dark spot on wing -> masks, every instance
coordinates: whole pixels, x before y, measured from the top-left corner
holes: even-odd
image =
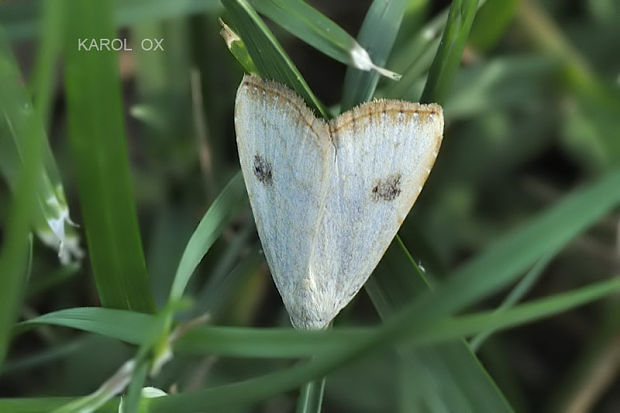
[[[271,163],[261,156],[257,154],[254,157],[254,161],[253,166],[254,174],[258,180],[265,185],[269,185],[273,182],[272,167]]]
[[[378,179],[373,182],[373,187],[371,193],[371,197],[373,201],[378,202],[382,200],[385,201],[392,201],[400,195],[401,191],[401,173],[390,175],[384,179]]]

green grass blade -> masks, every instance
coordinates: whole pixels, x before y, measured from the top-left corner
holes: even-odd
[[[79,247],[79,239],[74,229],[69,226],[69,211],[60,177],[54,160],[40,115],[42,108],[41,104],[34,108],[23,83],[17,64],[11,56],[10,48],[4,39],[2,43],[2,52],[7,58],[1,74],[4,85],[0,97],[1,114],[0,121],[0,171],[8,183],[9,188],[13,188],[18,170],[22,162],[26,134],[33,134],[33,139],[37,139],[41,148],[44,167],[39,173],[36,186],[37,198],[33,226],[39,237],[43,242],[57,250],[62,264],[68,264],[84,255]]]
[[[124,0],[116,2],[114,10],[114,23],[117,28],[141,22],[168,19],[192,14],[221,12],[222,6],[218,0],[177,0],[173,2],[166,0]],[[22,2],[6,2],[0,6],[0,22],[6,26],[8,35],[11,40],[27,39],[37,35],[39,31],[38,21],[47,0],[31,0]]]
[[[439,48],[430,69],[428,78],[421,98],[421,102],[442,102],[450,87],[454,76],[459,67],[462,54],[464,48],[477,10],[478,0],[453,0]]]
[[[469,41],[474,48],[481,50],[488,50],[495,46],[501,39],[505,31],[509,24],[514,18],[518,2],[517,0],[488,0],[480,7],[472,27]]]
[[[395,79],[399,79],[399,75],[377,66],[367,51],[358,42],[336,23],[302,0],[251,0],[252,5],[260,12],[292,34],[320,51],[336,60],[361,70],[374,72]]]
[[[308,382],[302,387],[300,396],[297,403],[296,413],[320,413],[324,392],[326,379],[324,378]]]
[[[123,411],[120,413],[134,413],[138,412],[139,405],[140,405],[142,389],[146,380],[149,369],[149,364],[143,360],[142,362],[138,364],[128,387],[126,396],[123,401]]]
[[[49,0],[43,4],[41,28],[41,34],[39,37],[39,43],[36,62],[31,82],[33,92],[35,99],[35,108],[44,125],[48,124],[53,93],[54,79],[56,72],[53,68],[56,66],[58,56],[62,50],[63,32],[63,16],[64,12],[63,7],[64,3],[63,0]]]
[[[552,253],[540,259],[528,273],[524,276],[496,310],[501,311],[505,310],[515,305],[532,287],[542,274],[544,270],[553,257]],[[482,344],[494,331],[486,331],[479,334],[470,341],[470,348],[475,352],[479,349]]]
[[[211,246],[220,235],[223,230],[242,208],[247,205],[247,196],[242,175],[239,171],[227,185],[209,208],[191,237],[180,260],[170,292],[170,301],[176,301],[182,297],[186,286],[191,276],[198,265]]]
[[[375,0],[367,13],[357,38],[358,42],[366,49],[376,64],[381,66],[385,65],[397,35],[406,8],[409,3],[405,0],[395,0],[391,1]],[[364,71],[348,66],[344,81],[343,96],[341,102],[341,111],[343,112],[355,106],[372,98],[379,79],[379,74],[375,72]]]
[[[50,412],[63,406],[75,400],[74,398],[66,397],[49,397],[45,398],[26,398],[4,399],[0,399],[0,411],[18,413],[33,413]],[[118,413],[118,401],[112,401],[102,406],[100,406],[97,412],[106,413]]]
[[[370,335],[368,340],[361,337],[348,348],[341,349],[303,364],[260,377],[234,383],[162,398],[152,401],[152,412],[163,412],[182,408],[191,411],[195,410],[249,404],[295,387],[313,378],[320,377],[330,371],[379,349],[383,349],[394,343],[394,338],[387,327],[378,333]],[[421,328],[412,323],[413,318],[423,319],[423,315],[412,316],[408,324],[399,324],[407,334],[415,338],[411,343],[419,346],[428,345],[428,338],[447,340],[452,340],[456,337],[470,334],[475,330],[487,328],[497,322],[493,327],[498,328],[500,319],[506,322],[521,322],[568,309],[602,297],[609,294],[620,292],[620,281],[618,279],[592,285],[576,291],[513,308],[502,313],[492,312],[467,316],[434,324],[430,323]],[[385,340],[389,335],[393,338]]]
[[[433,405],[433,400],[442,400],[445,408],[449,411],[457,411],[461,409],[472,411],[508,412],[512,410],[501,392],[464,341],[456,334],[450,342],[443,342],[437,345],[418,348],[402,347],[399,355],[406,366],[416,366],[416,370],[425,372],[410,376],[415,384],[413,388],[406,389],[402,397],[406,404],[415,406],[415,410],[421,410],[424,406]],[[366,289],[383,320],[389,319],[424,291],[429,291],[429,284],[411,256],[398,236],[366,285]],[[442,383],[442,386],[428,386],[429,383]],[[457,377],[467,377],[467,380],[458,380]]]
[[[0,254],[0,366],[4,360],[11,336],[10,332],[13,326],[23,295],[23,290],[27,277],[29,250],[33,247],[28,234],[35,218],[39,180],[42,173],[41,142],[38,138],[35,124],[26,124],[17,132],[21,135],[16,137],[21,141],[20,162],[15,168],[14,194],[6,217]],[[17,67],[2,29],[0,27],[0,88],[3,92],[0,101],[0,109],[3,120],[10,124],[9,111],[11,107],[23,108],[21,98],[15,91],[13,83]],[[0,140],[11,139],[3,134]]]
[[[87,52],[78,50],[78,38],[113,38],[112,1],[99,1],[92,4],[68,2],[67,7],[69,25],[65,50],[66,58],[65,75],[70,143],[77,176],[79,193],[93,272],[101,302],[104,306],[150,312],[154,310],[154,302],[148,280],[133,197],[132,186],[123,122],[117,57],[114,51]]]
[[[502,330],[555,315],[613,294],[618,295],[620,291],[620,280],[615,276],[608,280],[591,284],[586,286],[563,293],[525,303],[503,311],[488,311],[441,320],[428,330],[426,334],[420,334],[421,342],[428,340],[432,342],[441,341],[448,337],[452,337],[456,335],[467,336],[488,330]]]
[[[140,344],[147,336],[149,331],[153,329],[157,322],[157,317],[142,313],[116,309],[96,307],[80,307],[56,311],[19,323],[15,329],[15,333],[20,333],[38,325],[52,325],[68,327],[99,334],[110,337],[133,344]]]
[[[484,252],[470,261],[454,273],[451,280],[452,300],[449,307],[460,308],[471,303],[470,298],[476,296],[482,291],[494,290],[502,287],[511,282],[520,274],[542,257],[563,247],[573,238],[595,222],[612,209],[620,204],[620,170],[613,169],[591,184],[573,192],[560,202],[539,214],[528,223],[497,241]]]
[[[258,74],[258,70],[248,52],[244,42],[241,39],[234,31],[220,19],[220,23],[222,28],[220,32],[221,37],[223,38],[227,47],[231,53],[244,69],[246,73],[254,74]]]
[[[214,354],[233,357],[288,358],[338,353],[347,344],[360,342],[385,334],[387,328],[372,329],[366,328],[338,328],[326,331],[299,331],[288,328],[253,328],[200,326],[186,332],[175,345],[175,351],[186,354]],[[530,302],[499,312],[494,310],[454,317],[443,317],[421,328],[408,320],[401,325],[400,340],[406,340],[410,345],[417,346],[440,343],[492,329],[503,329],[548,317],[620,291],[620,280],[612,279],[607,281],[592,284],[575,290]],[[51,313],[20,323],[15,331],[20,332],[37,325],[52,325],[69,327],[108,336],[133,344],[140,344],[153,335],[162,321],[160,317],[128,311],[94,307],[90,308],[80,307]]]
[[[297,68],[287,55],[273,34],[246,0],[223,0],[222,2],[228,11],[235,30],[243,41],[261,77],[266,79],[275,80],[288,86],[302,97],[308,105],[324,118],[328,118],[329,114],[323,105],[316,97],[310,89]]]

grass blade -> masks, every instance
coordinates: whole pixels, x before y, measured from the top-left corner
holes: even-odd
[[[173,2],[166,0],[125,0],[116,2],[114,10],[114,19],[115,27],[118,28],[140,22],[167,19],[193,14],[208,12],[212,13],[221,11],[222,7],[219,1],[213,0],[177,0]],[[31,0],[24,2],[7,2],[0,7],[0,21],[5,24],[8,35],[11,40],[27,39],[36,36],[39,30],[38,21],[47,0]]]
[[[296,413],[320,413],[324,393],[326,378],[324,378],[308,382],[302,387],[300,396],[297,403]]]
[[[6,40],[0,39],[2,50],[6,63],[2,70],[3,92],[0,96],[0,103],[2,114],[0,118],[0,171],[7,181],[9,188],[14,188],[17,172],[22,164],[26,135],[31,134],[33,139],[37,139],[42,153],[44,168],[38,172],[36,187],[37,196],[33,228],[43,242],[57,250],[61,263],[68,264],[81,258],[83,254],[79,246],[79,238],[70,225],[69,210],[60,178],[40,116],[44,105],[40,101],[35,109],[22,82],[21,75]]]
[[[44,398],[26,398],[4,399],[0,399],[0,411],[26,413],[31,413],[50,412],[61,407],[74,400],[74,398],[66,397],[48,397]],[[97,412],[106,413],[118,413],[118,401],[111,401],[104,405],[99,407]]]
[[[255,328],[199,326],[185,333],[175,344],[175,351],[185,354],[213,354],[232,357],[287,358],[318,356],[338,353],[346,343],[357,343],[386,333],[386,326],[378,329],[362,328],[337,328],[326,331],[299,331],[288,328]],[[505,329],[554,315],[620,291],[620,281],[613,279],[592,284],[575,290],[528,302],[500,312],[494,310],[457,316],[442,317],[422,328],[410,322],[401,324],[402,333],[399,338],[413,347],[441,343],[489,330]],[[155,316],[122,310],[92,307],[67,309],[51,313],[20,323],[15,331],[20,332],[37,325],[43,324],[69,327],[118,339],[131,344],[139,344],[152,336],[161,319]]]
[[[226,406],[236,406],[248,404],[295,387],[313,378],[320,377],[332,370],[394,343],[394,337],[387,326],[378,333],[370,335],[368,340],[360,339],[345,350],[340,349],[322,357],[318,357],[309,362],[294,367],[256,378],[202,390],[157,399],[152,402],[152,412],[163,412],[181,408],[191,411]],[[443,333],[450,334],[449,340],[454,340],[455,336],[462,336],[472,333],[464,328],[458,328],[464,326],[480,328],[488,328],[493,322],[489,320],[523,321],[527,318],[534,319],[544,313],[551,314],[555,311],[561,311],[602,297],[609,294],[620,292],[620,281],[616,279],[592,285],[576,291],[513,308],[502,313],[492,312],[451,320],[444,323],[427,323],[422,329],[412,323],[416,318],[420,320],[425,316],[418,314],[412,314],[407,323],[398,324],[407,334],[418,338],[417,345],[429,344],[420,338],[434,335],[436,339]]]
[[[29,254],[32,244],[29,234],[35,215],[37,200],[39,179],[42,173],[41,154],[41,141],[37,138],[36,124],[25,124],[18,132],[20,136],[15,136],[21,143],[21,161],[15,168],[14,195],[8,211],[0,256],[0,365],[4,361],[11,336],[10,332],[13,326],[23,294],[23,289],[27,276]],[[3,91],[0,101],[0,108],[3,120],[10,124],[11,120],[8,116],[9,107],[23,107],[19,94],[11,93],[15,91],[13,75],[17,72],[17,66],[3,33],[0,27],[0,87]],[[0,140],[8,140],[9,136],[3,135]]]
[[[258,70],[248,52],[244,42],[233,30],[220,19],[219,21],[222,28],[220,34],[224,40],[228,49],[235,58],[241,65],[246,72],[252,74],[258,74]]]
[[[66,309],[53,312],[22,322],[16,326],[14,333],[18,334],[27,330],[32,327],[45,324],[68,327],[99,334],[134,344],[139,344],[147,337],[147,333],[153,329],[157,321],[156,317],[143,313],[116,309],[96,307],[77,307],[79,308]]]
[[[559,313],[594,301],[609,295],[620,293],[620,279],[616,276],[606,281],[595,283],[563,293],[553,295],[553,296],[525,303],[503,311],[488,311],[442,320],[430,329],[422,341],[427,340],[434,342],[447,336],[454,337],[454,335],[469,336],[477,332],[505,329],[546,317],[550,317]]]
[[[403,15],[408,3],[406,0],[395,0],[391,1],[375,0],[368,11],[357,38],[358,42],[366,49],[376,64],[382,66],[386,63],[402,21]],[[355,106],[372,98],[379,79],[379,74],[375,72],[362,71],[353,67],[348,67],[344,81],[343,96],[341,102],[341,111],[343,112]]]
[[[522,279],[515,287],[496,310],[497,311],[503,311],[515,305],[531,288],[538,279],[553,257],[551,253],[539,260],[534,266]],[[470,341],[470,348],[475,352],[479,349],[482,344],[494,331],[486,331],[479,334]]]
[[[495,46],[500,40],[509,24],[514,18],[518,2],[517,0],[488,0],[480,7],[472,28],[470,36],[470,42],[475,49],[484,50],[488,50]]]
[[[376,65],[367,51],[341,27],[314,8],[302,0],[252,0],[252,4],[258,12],[266,16],[289,32],[328,56],[343,63],[364,71],[370,71],[397,80],[400,76]]]
[[[323,105],[316,97],[310,89],[301,74],[287,55],[273,34],[246,0],[223,0],[222,2],[228,11],[237,32],[245,44],[250,55],[259,73],[263,78],[278,81],[288,86],[302,97],[308,105],[324,118],[329,118],[329,114]]]
[[[431,66],[425,88],[420,101],[424,103],[431,102],[437,102],[441,103],[446,95],[451,85],[453,77],[458,69],[463,51],[477,10],[478,0],[454,0],[452,3],[440,45],[434,60]]]
[[[458,410],[508,412],[512,410],[502,393],[463,340],[456,334],[450,342],[444,341],[437,345],[420,348],[402,347],[399,354],[405,366],[415,366],[417,373],[408,377],[414,384],[403,391],[402,402],[409,406],[415,406],[414,410],[422,410],[424,406],[433,405],[433,400],[442,400],[445,409],[452,411]],[[388,320],[424,291],[429,291],[429,285],[419,268],[398,236],[367,283],[366,289],[380,315],[384,320]],[[467,377],[467,380],[459,380],[458,377]],[[440,387],[431,383],[441,383]],[[418,337],[425,335],[421,333]]]
[[[247,195],[243,181],[242,173],[238,172],[227,185],[209,208],[191,237],[184,251],[178,266],[170,293],[169,301],[176,301],[180,299],[192,274],[204,256],[226,226],[246,204]]]
[[[65,76],[70,142],[76,171],[79,193],[92,267],[100,299],[104,306],[150,312],[155,308],[146,270],[135,208],[123,123],[117,55],[110,51],[91,52],[79,51],[78,38],[113,38],[112,1],[99,1],[92,4],[70,2],[69,29],[66,41],[66,66]]]

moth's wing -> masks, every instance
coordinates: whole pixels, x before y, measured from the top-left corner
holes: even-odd
[[[443,133],[443,118],[441,106],[433,104],[425,105],[391,100],[370,102],[344,114],[329,123],[332,139],[336,147],[336,162],[321,224],[323,234],[331,234],[316,243],[310,265],[314,273],[326,275],[318,283],[331,308],[325,308],[326,313],[322,318],[331,320],[351,299],[360,289],[376,266],[420,193],[437,156]]]
[[[245,76],[238,90],[235,107],[235,125],[240,163],[262,246],[276,285],[294,324],[303,324],[301,307],[310,305],[303,289],[298,288],[307,277],[311,252],[324,204],[328,177],[334,161],[334,148],[329,139],[328,124],[317,119],[298,96],[285,87],[273,82],[264,81],[254,76]]]

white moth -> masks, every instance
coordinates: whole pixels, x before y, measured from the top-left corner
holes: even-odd
[[[281,84],[262,80],[255,76],[245,76],[236,94],[235,125],[241,167],[262,246],[274,280],[295,328],[323,329],[357,293],[375,268],[418,196],[434,163],[442,140],[443,126],[442,108],[436,104],[425,105],[395,100],[379,100],[363,104],[327,122],[317,118],[298,95]]]

